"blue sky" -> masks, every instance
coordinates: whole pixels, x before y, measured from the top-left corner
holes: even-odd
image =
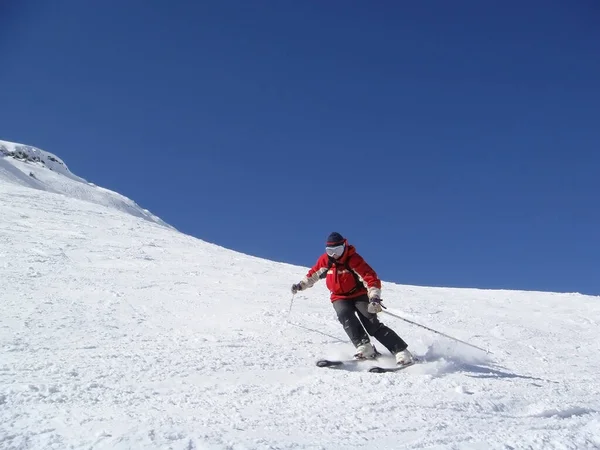
[[[121,192],[184,232],[244,253],[305,266],[312,265],[323,249],[324,238],[334,230],[346,235],[384,280],[406,284],[600,293],[600,7],[595,1],[509,1],[497,2],[432,0],[428,2],[258,1],[189,2],[185,1],[109,0],[101,2],[22,0],[0,5],[0,138],[34,145],[61,156],[75,173],[99,185]]]

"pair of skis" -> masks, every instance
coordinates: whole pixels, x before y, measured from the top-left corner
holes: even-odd
[[[365,359],[355,360],[357,359],[347,360],[330,360],[324,359],[322,360],[318,360],[315,364],[319,367],[338,368],[342,368],[345,366],[354,366],[354,365],[370,361],[374,361],[376,360]],[[388,367],[374,366],[369,368],[367,372],[376,373],[382,373],[397,372],[407,368],[415,364],[418,360],[414,360],[410,363],[393,367]]]

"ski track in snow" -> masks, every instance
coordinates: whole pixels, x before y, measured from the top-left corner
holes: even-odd
[[[382,316],[426,362],[395,374],[372,374],[361,371],[316,368],[316,359],[347,357],[353,352],[333,312],[323,283],[295,297],[291,314],[289,286],[305,274],[305,268],[261,260],[200,241],[165,227],[104,206],[0,181],[0,448],[5,449],[579,449],[600,448],[600,298],[575,294],[430,288],[383,284],[385,302],[392,312],[491,350],[493,355],[484,354],[388,316]]]

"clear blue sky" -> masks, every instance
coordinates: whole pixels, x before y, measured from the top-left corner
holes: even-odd
[[[312,265],[322,250],[325,237],[334,230],[346,235],[384,280],[421,285],[546,290],[600,294],[600,5],[596,0],[478,1],[216,1],[108,0],[93,2],[74,0],[8,0],[0,4],[0,138],[34,145],[61,156],[75,173],[99,185],[121,192],[184,232],[245,253],[301,265]]]

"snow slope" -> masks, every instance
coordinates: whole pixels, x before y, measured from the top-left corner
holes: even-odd
[[[118,193],[97,186],[71,173],[67,166],[60,158],[53,154],[34,147],[0,140],[0,183],[10,183],[61,194],[114,208],[165,226],[169,226],[160,219],[131,200]]]
[[[328,300],[323,283],[296,296],[290,313],[289,286],[305,274],[305,268],[267,261],[215,246],[116,208],[64,195],[23,182],[0,182],[0,449],[547,449],[600,449],[600,298],[573,294],[430,288],[384,284],[385,302],[392,312],[491,350],[490,356],[388,316],[382,318],[409,342],[411,350],[428,361],[393,375],[317,368],[314,363],[319,357],[349,355],[353,352]]]

